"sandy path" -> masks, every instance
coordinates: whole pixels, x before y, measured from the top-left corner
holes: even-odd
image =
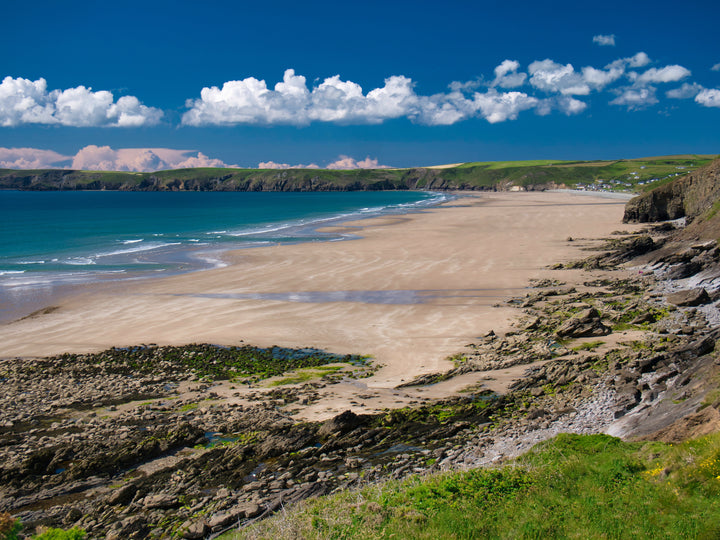
[[[88,291],[63,301],[56,312],[0,326],[0,356],[48,355],[68,351],[80,352],[141,343],[178,344],[193,342],[236,344],[241,340],[257,345],[312,346],[340,353],[372,354],[384,367],[367,385],[388,388],[421,373],[437,371],[451,365],[444,359],[492,328],[497,331],[506,328],[513,310],[491,306],[510,296],[523,294],[530,278],[557,277],[567,281],[569,272],[558,274],[545,268],[550,264],[582,257],[582,241],[568,242],[566,238],[598,238],[619,228],[625,201],[566,193],[484,193],[456,200],[440,208],[409,216],[380,218],[348,225],[362,235],[362,239],[344,242],[313,243],[242,250],[229,255],[232,264],[225,268],[141,282],[88,287]],[[391,291],[433,291],[416,293],[424,303],[366,303],[354,301],[329,301],[326,295],[308,295],[316,303],[292,301],[293,292],[381,291],[382,301],[410,297],[413,293],[387,293]],[[275,294],[274,300],[256,295]]]

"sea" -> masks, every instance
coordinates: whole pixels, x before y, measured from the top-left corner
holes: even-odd
[[[325,233],[317,229],[352,220],[417,211],[445,202],[451,195],[434,192],[402,191],[354,192],[213,192],[13,191],[0,191],[0,322],[6,322],[46,304],[52,297],[87,283],[107,281],[136,280],[225,266],[224,253],[230,250],[287,243],[340,241],[354,238],[352,233]]]

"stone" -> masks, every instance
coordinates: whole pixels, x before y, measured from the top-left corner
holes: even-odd
[[[124,505],[128,504],[132,500],[135,495],[137,491],[137,487],[133,484],[127,484],[115,490],[108,496],[107,501],[108,505]]]
[[[589,308],[582,311],[561,325],[555,334],[559,337],[567,337],[571,338],[604,336],[609,334],[613,331],[603,324],[600,316],[595,308]]]
[[[132,516],[121,521],[117,529],[109,532],[106,537],[107,540],[116,540],[132,538],[144,538],[147,536],[148,528],[145,519],[141,516]]]
[[[696,289],[692,289],[680,291],[667,295],[667,301],[670,303],[680,307],[686,307],[702,305],[710,303],[711,300],[707,292],[704,288],[700,288]]]
[[[186,521],[179,529],[183,538],[190,540],[194,540],[203,538],[211,531],[205,519],[201,519],[194,522]]]
[[[222,488],[217,491],[217,492],[214,498],[217,499],[222,499],[226,498],[230,496],[230,491],[226,488]]]
[[[210,529],[214,532],[219,531],[243,519],[255,517],[260,513],[260,508],[257,504],[251,503],[247,503],[238,505],[226,512],[220,513],[213,515],[207,524]]]
[[[143,501],[143,506],[147,509],[166,509],[176,507],[180,504],[178,499],[176,496],[160,493],[162,494],[153,495],[146,497]]]
[[[669,271],[666,277],[668,279],[677,280],[686,278],[692,276],[696,274],[702,270],[702,265],[694,261],[690,261],[677,264]]]
[[[318,435],[321,437],[326,437],[337,432],[347,432],[358,426],[362,421],[360,417],[349,410],[347,410],[324,422],[318,431]]]
[[[651,323],[655,322],[655,316],[650,312],[646,312],[639,315],[629,322],[634,325],[639,325],[645,323]]]
[[[77,522],[83,515],[82,511],[75,507],[71,507],[68,511],[64,518],[64,522],[70,524]]]

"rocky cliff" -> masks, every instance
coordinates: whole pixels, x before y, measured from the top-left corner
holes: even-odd
[[[623,221],[627,223],[638,222],[650,222],[670,220],[686,217],[691,221],[706,213],[720,197],[720,159],[717,159],[706,166],[629,201],[626,207]]]

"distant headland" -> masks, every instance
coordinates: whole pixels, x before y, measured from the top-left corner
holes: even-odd
[[[350,191],[373,190],[459,190],[526,191],[566,188],[600,191],[644,191],[665,184],[711,162],[717,156],[690,154],[631,159],[587,161],[567,161],[553,160],[474,162],[453,165],[394,169],[356,169],[352,170],[196,168],[151,172],[87,171],[64,169],[11,170],[0,168],[0,189],[36,191],[59,190],[182,191]]]

